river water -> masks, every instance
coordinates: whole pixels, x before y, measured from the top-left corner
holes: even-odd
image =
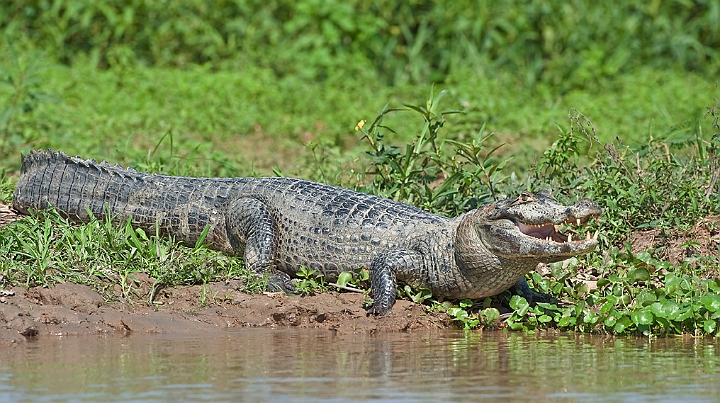
[[[493,401],[560,401],[631,402],[720,401],[720,344],[710,339],[676,338],[654,339],[615,338],[568,334],[525,335],[521,333],[441,331],[369,335],[335,335],[331,332],[288,329],[236,329],[217,335],[153,335],[57,337],[45,336],[24,345],[0,349],[0,402],[302,402],[380,401],[384,402]]]

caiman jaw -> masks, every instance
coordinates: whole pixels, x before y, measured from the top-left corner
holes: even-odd
[[[571,234],[560,233],[559,225],[564,224],[584,225],[592,218],[598,218],[602,212],[601,206],[589,199],[582,199],[570,206],[560,204],[545,192],[534,194],[524,193],[516,199],[507,199],[499,201],[487,209],[484,217],[482,211],[476,214],[478,236],[487,250],[499,257],[516,259],[529,259],[534,262],[543,262],[548,263],[591,252],[598,246],[598,232],[588,233],[584,239],[573,239]]]
[[[587,232],[585,240],[573,240],[571,234],[566,235],[560,232],[558,224],[553,224],[549,222],[544,224],[525,224],[521,222],[516,222],[515,224],[520,232],[526,236],[546,241],[547,242],[564,243],[569,242],[582,243],[588,241],[597,241],[599,230],[597,231],[591,236],[590,232]],[[569,219],[565,221],[565,224],[570,224],[583,225],[588,221],[588,217],[581,221],[580,217],[575,219]]]

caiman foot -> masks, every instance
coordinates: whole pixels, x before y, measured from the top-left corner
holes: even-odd
[[[391,312],[392,305],[388,306],[385,304],[374,302],[373,303],[366,311],[367,315],[384,316],[390,314]]]
[[[271,292],[283,292],[289,294],[294,294],[298,292],[293,282],[288,274],[277,271],[269,274],[267,280],[266,291]]]
[[[524,297],[531,306],[539,302],[552,302],[552,297],[548,294],[540,293],[535,291],[531,289],[527,282],[525,278],[522,278],[514,284],[509,290],[513,293]]]

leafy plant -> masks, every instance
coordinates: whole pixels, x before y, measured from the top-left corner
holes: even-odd
[[[402,298],[407,298],[416,303],[421,304],[433,297],[430,290],[426,288],[421,288],[417,290],[413,290],[413,288],[406,284],[402,288],[398,288],[398,296]]]
[[[340,273],[336,282],[339,286],[343,287],[347,287],[349,286],[358,289],[364,289],[366,293],[369,293],[369,271],[364,268],[358,268],[352,272],[348,271],[344,271]]]
[[[0,263],[0,270],[7,273],[0,280],[4,286],[22,285],[26,287],[47,286],[69,281],[91,285],[110,299],[118,297],[111,292],[114,284],[121,289],[121,296],[126,298],[131,295],[133,278],[137,273],[145,273],[155,280],[149,295],[144,296],[151,300],[159,289],[180,284],[203,284],[228,278],[238,278],[244,280],[244,291],[255,292],[264,289],[263,282],[243,267],[242,263],[219,252],[208,250],[202,243],[202,237],[193,248],[181,246],[168,237],[156,233],[149,235],[143,231],[132,227],[129,222],[115,224],[108,215],[102,220],[92,218],[88,223],[78,224],[69,222],[54,210],[50,209],[0,227],[0,249],[4,257]]]
[[[322,273],[321,273],[314,269],[309,269],[302,265],[296,275],[299,279],[296,283],[296,288],[298,292],[304,295],[312,295],[320,292],[327,291]]]
[[[495,186],[504,179],[499,174],[506,161],[495,162],[493,155],[500,146],[487,150],[484,144],[488,137],[482,128],[470,144],[445,139],[439,132],[445,123],[445,115],[460,113],[456,110],[439,110],[439,103],[447,91],[441,91],[436,97],[433,90],[424,106],[405,104],[405,108],[390,108],[386,105],[370,125],[357,125],[371,149],[368,153],[371,165],[365,173],[375,179],[360,190],[412,204],[430,211],[455,215],[497,198]],[[404,150],[385,143],[386,133],[396,133],[393,129],[383,124],[383,119],[388,113],[407,110],[418,113],[423,118],[423,125],[411,144],[407,144]]]

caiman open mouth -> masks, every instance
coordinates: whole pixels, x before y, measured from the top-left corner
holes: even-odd
[[[572,234],[565,235],[559,231],[559,226],[550,222],[543,224],[527,224],[520,222],[515,222],[520,232],[524,235],[549,242],[561,243],[572,242],[581,242],[593,240],[597,241],[599,230],[597,231],[591,236],[590,232],[587,233],[585,240],[572,240]],[[589,216],[583,219],[577,218],[571,218],[565,221],[565,224],[575,224],[579,226],[587,223]]]

